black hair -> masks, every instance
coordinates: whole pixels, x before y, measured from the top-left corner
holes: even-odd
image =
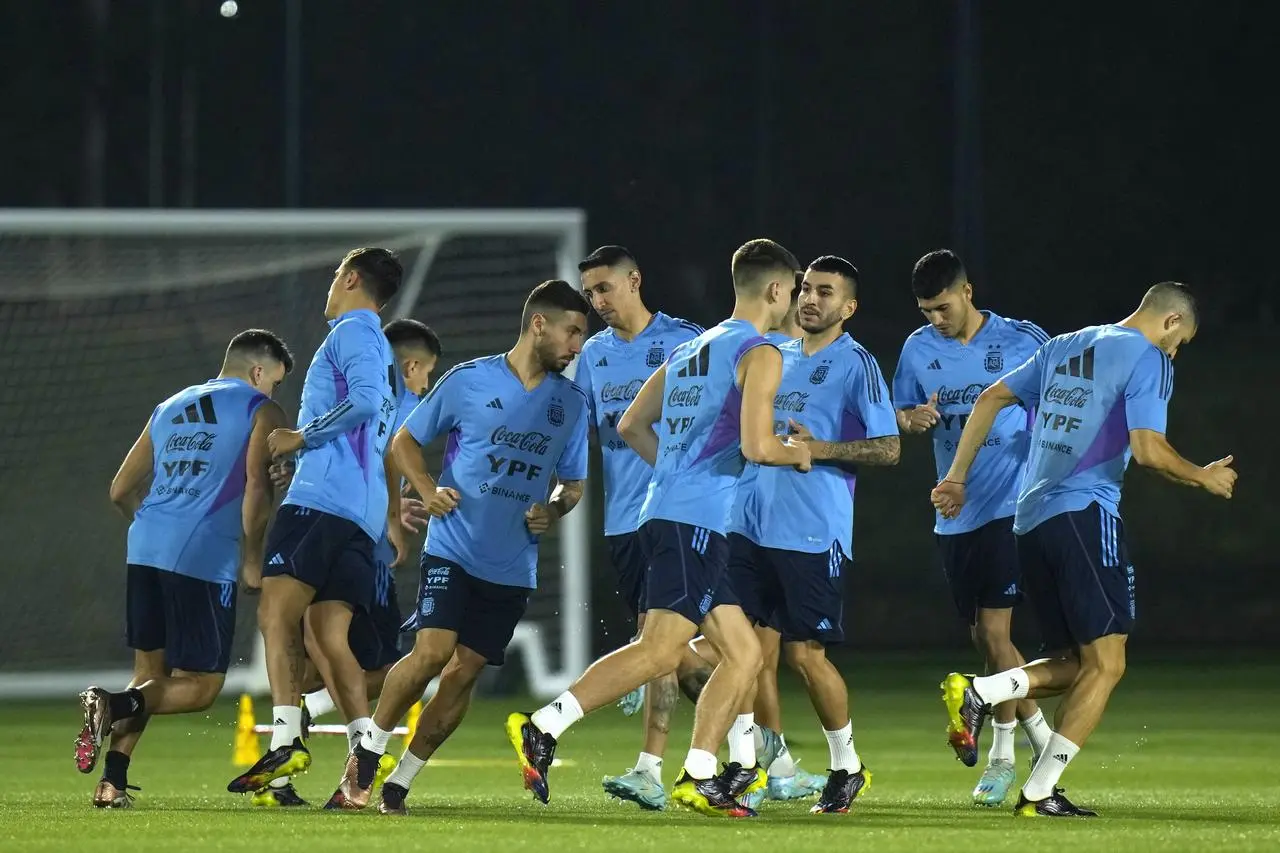
[[[812,261],[809,265],[809,269],[819,272],[838,275],[845,279],[849,287],[849,294],[851,298],[856,298],[860,281],[858,269],[849,261],[838,256],[830,255],[824,255]]]
[[[442,355],[442,349],[439,337],[430,327],[416,320],[408,318],[403,318],[389,322],[383,327],[383,331],[393,348],[404,345],[421,347],[438,358]]]
[[[239,333],[231,339],[226,352],[226,362],[236,356],[246,359],[269,357],[283,365],[287,374],[292,371],[294,364],[292,353],[281,337],[271,331],[262,329],[249,329]]]
[[[731,273],[735,289],[741,291],[750,290],[763,283],[762,279],[776,275],[784,279],[794,276],[801,267],[795,256],[789,251],[773,240],[759,238],[748,241],[736,250],[731,260]]]
[[[913,269],[911,283],[913,293],[917,299],[933,299],[947,289],[967,279],[967,274],[959,255],[948,249],[941,249],[930,252],[919,259]]]
[[[565,280],[553,279],[541,283],[534,288],[527,299],[522,313],[521,330],[528,330],[534,313],[569,312],[577,312],[588,315],[592,309],[583,293]]]
[[[638,269],[638,264],[635,257],[627,248],[617,245],[605,245],[596,249],[578,264],[578,269],[580,273],[600,267],[614,267],[626,264]]]
[[[398,292],[403,276],[403,267],[395,253],[383,248],[365,247],[350,250],[343,260],[343,266],[357,273],[365,290],[381,309]]]

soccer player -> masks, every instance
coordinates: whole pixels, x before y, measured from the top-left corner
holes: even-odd
[[[270,750],[247,771],[228,783],[230,793],[256,792],[276,778],[307,771],[312,757],[302,740],[300,692],[305,659],[302,624],[307,608],[318,645],[331,670],[329,685],[348,725],[349,737],[364,730],[369,721],[364,674],[348,643],[352,609],[370,609],[375,587],[374,545],[387,534],[399,561],[405,536],[400,527],[400,479],[384,455],[396,416],[403,382],[392,348],[380,326],[378,313],[399,288],[403,268],[394,254],[383,248],[357,248],[348,253],[336,269],[324,310],[332,328],[308,368],[302,394],[299,430],[277,429],[268,437],[273,458],[303,451],[267,544],[259,616],[273,701],[273,733]]]
[[[409,786],[429,757],[458,726],[466,713],[474,685],[485,665],[500,666],[535,583],[539,538],[578,504],[587,474],[588,403],[580,388],[561,374],[582,348],[589,308],[584,296],[565,280],[550,280],[535,286],[524,306],[519,339],[509,352],[465,362],[448,371],[407,419],[393,441],[393,455],[413,489],[426,499],[431,516],[422,557],[419,594],[412,626],[416,631],[413,648],[389,672],[371,725],[355,750],[356,773],[344,780],[342,791],[347,808],[363,808],[369,801],[376,769],[396,725],[434,676],[443,674],[435,693],[423,709],[409,748],[381,791],[380,813],[403,814]],[[439,481],[428,473],[421,448],[445,433],[449,434]]]
[[[601,452],[604,495],[604,532],[617,578],[617,593],[637,621],[637,637],[645,624],[644,580],[648,565],[638,535],[640,511],[653,469],[625,443],[616,430],[620,418],[647,379],[664,364],[673,348],[705,332],[693,323],[650,311],[643,302],[641,273],[634,256],[625,247],[610,245],[598,248],[579,264],[583,291],[608,328],[585,341],[574,378],[591,405],[591,425]],[[712,668],[687,649],[676,672],[663,674],[644,689],[633,691],[619,703],[629,715],[643,702],[645,730],[644,746],[633,768],[618,776],[606,777],[602,783],[605,792],[652,810],[665,807],[667,796],[662,781],[662,764],[672,715],[681,684],[692,702],[696,699]]]
[[[402,619],[397,598],[393,571],[394,551],[385,534],[373,551],[377,573],[371,609],[353,611],[348,637],[349,645],[365,674],[366,695],[371,701],[379,695],[387,672],[400,657],[400,638]],[[382,329],[390,343],[404,383],[393,431],[397,430],[425,393],[442,350],[439,338],[431,328],[416,320],[404,318],[388,322]],[[303,682],[320,686],[304,695],[304,740],[309,721],[337,708],[328,689],[323,687],[325,676],[332,671],[316,639],[309,616],[304,618],[304,642],[308,657],[308,676]],[[306,806],[286,776],[275,779],[266,787],[255,793],[251,801],[254,806]],[[409,513],[409,506],[422,506],[419,501],[402,496],[402,523],[408,531],[418,531],[419,516]],[[380,768],[389,774],[393,761],[388,757]]]
[[[830,749],[830,773],[814,813],[844,813],[872,781],[857,753],[849,714],[847,685],[826,654],[826,649],[843,641],[842,580],[852,556],[853,502],[857,465],[895,465],[899,457],[898,427],[885,382],[874,358],[842,330],[857,308],[858,271],[848,260],[825,255],[810,263],[800,286],[798,320],[805,337],[780,345],[783,362],[781,383],[774,401],[774,432],[792,434],[810,448],[815,465],[807,476],[781,467],[752,467],[743,479],[730,527],[728,583],[721,589],[721,600],[739,602],[749,618],[780,633],[788,663],[799,672],[821,723]],[[730,761],[746,768],[756,762],[749,732],[753,714],[742,713],[734,725],[739,737],[730,736]]]
[[[1021,816],[1090,817],[1096,813],[1070,803],[1057,785],[1062,774],[1094,730],[1126,666],[1126,641],[1135,619],[1134,576],[1118,511],[1124,474],[1130,457],[1177,483],[1201,487],[1213,495],[1230,499],[1237,476],[1229,456],[1201,467],[1179,456],[1165,437],[1168,402],[1173,390],[1172,358],[1198,331],[1196,303],[1188,289],[1180,283],[1164,282],[1149,288],[1137,310],[1119,323],[1091,327],[1050,339],[1028,360],[981,393],[962,433],[953,463],[931,498],[945,518],[956,517],[966,505],[968,473],[1002,409],[1017,403],[1036,411],[1027,469],[1017,501],[1014,529],[1030,600],[1036,612],[1050,658],[973,680],[954,672],[942,684],[952,734],[976,740],[990,706],[1030,696],[1063,694],[1056,717],[1056,730],[1022,788],[1014,813]]]
[[[111,502],[130,520],[127,553],[127,639],[135,654],[134,675],[127,690],[115,694],[93,686],[80,695],[85,721],[74,746],[77,769],[91,773],[108,730],[113,732],[104,772],[92,799],[97,808],[129,807],[127,774],[130,758],[150,715],[187,713],[207,709],[221,691],[229,661],[234,629],[237,580],[246,593],[260,589],[264,541],[273,498],[268,473],[268,436],[287,422],[281,407],[269,399],[294,363],[285,343],[272,332],[253,329],[232,338],[218,377],[184,389],[158,405],[110,485]]]
[[[511,713],[506,726],[528,788],[544,803],[550,798],[547,778],[558,738],[577,720],[633,689],[675,669],[700,625],[721,659],[697,702],[691,750],[671,791],[672,800],[706,814],[745,817],[755,814],[730,797],[728,780],[716,773],[716,749],[727,733],[739,701],[759,673],[760,645],[739,606],[712,607],[712,599],[726,568],[726,527],[743,460],[809,469],[808,446],[774,436],[772,405],[782,367],[777,348],[762,337],[765,330],[776,327],[788,310],[799,264],[791,253],[770,239],[749,241],[735,252],[731,266],[736,302],[731,318],[674,349],[663,368],[651,375],[619,422],[619,434],[655,470],[640,515],[641,534],[650,563],[646,583],[647,618],[640,639],[598,660],[567,691],[532,715]]]
[[[912,271],[912,289],[919,307],[929,322],[906,338],[894,377],[893,386],[899,428],[906,434],[921,434],[931,430],[938,478],[944,477],[978,394],[1010,367],[1026,361],[1049,337],[1034,323],[1008,319],[974,307],[973,288],[959,256],[944,248],[922,256]],[[990,674],[1025,663],[1010,637],[1012,607],[1021,600],[1022,581],[1013,531],[1014,506],[1029,447],[1029,412],[1011,408],[999,414],[980,460],[968,479],[968,503],[956,518],[937,516],[934,531],[952,600]],[[1026,698],[995,707],[992,742],[987,765],[971,795],[976,804],[995,807],[1003,803],[1016,778],[1014,736],[1018,719],[1031,743],[1033,765],[1053,734],[1034,700]],[[972,768],[978,761],[977,743],[962,739],[952,744],[960,761]]]

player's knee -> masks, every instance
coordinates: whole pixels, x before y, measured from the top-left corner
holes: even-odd
[[[825,664],[825,650],[820,644],[795,642],[786,644],[785,654],[788,665],[807,682],[811,681],[816,674],[818,669]]]
[[[212,706],[221,692],[225,677],[219,673],[202,673],[190,675],[193,686],[190,712],[197,712],[205,710]]]
[[[447,685],[459,692],[470,691],[477,681],[487,664],[487,660],[482,656],[471,650],[463,647],[458,648],[445,666],[441,674],[441,690]]]
[[[758,643],[743,643],[729,646],[721,651],[722,663],[743,672],[754,680],[763,669],[764,661],[764,655]]]
[[[676,671],[681,667],[686,644],[677,637],[672,637],[662,633],[650,632],[642,633],[637,643],[644,652],[646,660],[651,661],[654,670],[653,677]]]

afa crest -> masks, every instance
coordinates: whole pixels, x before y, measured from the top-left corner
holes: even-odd
[[[434,611],[434,599],[429,596],[428,597],[424,597],[420,605],[420,614],[424,617],[430,616]]]
[[[646,356],[646,366],[650,368],[656,368],[661,366],[665,360],[665,352],[661,346],[653,346],[648,349]]]
[[[1003,354],[999,349],[992,349],[987,352],[984,363],[985,370],[990,373],[999,373],[1004,369]]]
[[[829,372],[829,364],[823,363],[814,369],[809,378],[810,384],[819,385],[823,383],[827,377]]]
[[[547,412],[547,418],[549,423],[553,426],[558,427],[563,425],[564,421],[564,408],[558,399],[550,403]]]

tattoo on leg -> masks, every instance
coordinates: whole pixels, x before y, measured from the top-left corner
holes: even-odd
[[[679,680],[680,689],[687,699],[696,704],[703,690],[713,671],[712,667],[700,667],[691,672],[685,673]]]
[[[652,707],[649,722],[649,728],[669,735],[671,717],[677,700],[677,685],[670,679],[663,679],[650,685],[649,689],[654,691]]]

